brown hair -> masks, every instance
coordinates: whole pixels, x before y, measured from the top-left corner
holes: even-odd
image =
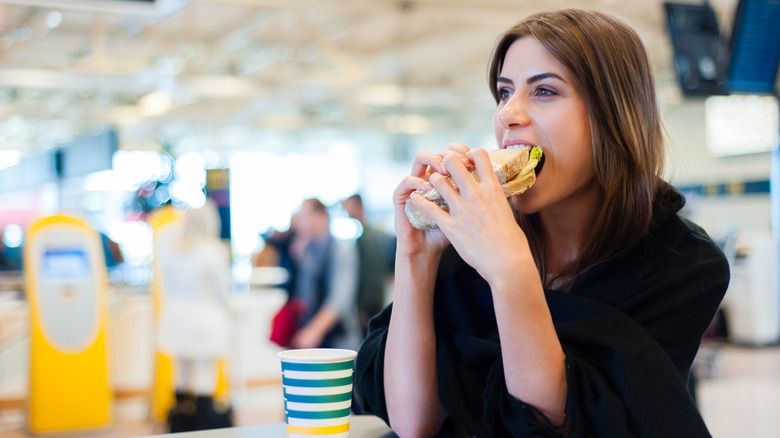
[[[602,189],[604,200],[591,235],[581,252],[578,262],[563,274],[563,289],[568,290],[575,279],[588,269],[612,256],[633,242],[647,230],[651,222],[653,197],[660,181],[664,156],[664,138],[652,68],[645,49],[637,33],[618,19],[599,12],[574,9],[566,9],[531,15],[503,34],[496,45],[489,66],[489,84],[494,98],[499,101],[497,82],[508,49],[518,38],[534,37],[558,60],[571,71],[587,107],[590,121],[595,175]],[[552,287],[546,276],[538,215],[518,215],[518,221],[527,233],[533,254],[546,287]]]

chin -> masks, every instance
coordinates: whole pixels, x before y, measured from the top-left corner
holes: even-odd
[[[536,213],[539,211],[538,203],[534,202],[534,198],[533,194],[529,191],[521,195],[516,195],[511,198],[511,203],[516,214],[519,213],[519,214],[528,215]]]

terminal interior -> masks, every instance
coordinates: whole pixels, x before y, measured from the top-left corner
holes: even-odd
[[[278,346],[269,341],[270,320],[285,300],[283,268],[253,265],[252,256],[263,250],[269,231],[288,229],[291,216],[306,198],[317,197],[330,207],[332,234],[343,239],[355,239],[363,228],[339,204],[351,194],[361,193],[369,222],[389,236],[393,234],[391,191],[407,173],[416,151],[438,151],[455,142],[488,149],[496,148],[491,128],[494,105],[486,82],[486,63],[496,36],[528,13],[560,6],[605,10],[623,18],[637,30],[649,50],[656,73],[657,90],[669,142],[666,176],[688,199],[683,213],[705,228],[726,253],[731,267],[731,282],[717,319],[695,362],[697,405],[714,436],[776,437],[780,419],[772,410],[780,403],[780,254],[777,240],[780,232],[780,114],[776,92],[780,29],[771,25],[751,44],[738,45],[738,32],[759,24],[741,3],[754,3],[780,19],[774,2],[737,0],[683,1],[694,13],[676,21],[665,2],[602,0],[449,0],[378,0],[370,2],[286,0],[0,0],[0,379],[0,436],[27,437],[30,394],[30,288],[45,289],[48,279],[29,274],[24,253],[35,222],[60,214],[76,217],[87,226],[86,232],[105,240],[105,276],[94,287],[106,290],[105,325],[113,399],[111,427],[90,436],[123,437],[164,433],[164,423],[152,406],[155,366],[155,220],[164,208],[182,212],[215,200],[222,220],[221,237],[231,256],[232,341],[227,359],[229,392],[238,425],[284,422]],[[766,69],[762,84],[745,85],[740,74]],[[392,301],[392,279],[387,278],[386,304]]]

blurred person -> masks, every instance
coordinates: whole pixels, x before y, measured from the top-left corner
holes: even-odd
[[[13,264],[10,259],[6,257],[6,253],[7,249],[6,245],[3,239],[3,231],[4,230],[0,229],[0,271],[13,270]]]
[[[160,268],[164,287],[162,313],[160,320],[158,339],[160,349],[172,355],[176,361],[175,385],[176,405],[172,408],[169,418],[170,432],[228,427],[232,425],[229,405],[214,400],[218,376],[218,362],[227,356],[230,343],[230,319],[228,299],[231,288],[230,254],[219,237],[220,221],[215,204],[210,200],[203,207],[185,212],[180,236],[172,247],[160,250]]]
[[[287,230],[271,230],[263,235],[265,242],[264,248],[252,256],[252,268],[263,267],[279,267],[284,269],[287,273],[286,279],[277,285],[286,293],[286,301],[271,319],[271,325],[269,335],[269,340],[278,345],[286,348],[290,347],[292,337],[299,328],[304,309],[303,304],[293,296],[297,277],[297,262],[293,257],[291,248],[296,236],[293,226],[294,220],[294,215]]]
[[[116,267],[124,262],[124,257],[122,253],[121,248],[117,242],[113,240],[104,232],[99,232],[100,237],[105,259],[106,267],[110,269]]]
[[[21,271],[23,268],[23,243],[13,246],[7,246],[4,236],[4,230],[0,228],[0,271]]]
[[[578,9],[564,9],[530,15],[499,36],[489,63],[489,86],[496,103],[493,126],[498,148],[538,146],[545,151],[534,186],[507,201],[486,150],[455,143],[438,152],[418,151],[408,176],[400,181],[393,195],[397,244],[393,303],[371,320],[369,331],[356,359],[354,387],[367,411],[382,417],[400,437],[454,436],[507,437],[705,437],[711,436],[686,387],[694,356],[728,286],[730,269],[726,257],[702,228],[677,214],[686,199],[662,178],[665,142],[651,63],[640,37],[630,26],[608,14]],[[409,199],[439,226],[428,230],[414,229],[404,210]],[[414,192],[435,188],[447,203],[448,212]]]
[[[342,206],[350,217],[360,222],[363,231],[356,241],[359,255],[359,267],[357,301],[357,309],[362,331],[366,333],[370,318],[380,312],[384,306],[385,300],[385,284],[389,269],[388,263],[384,255],[382,245],[382,233],[367,221],[361,194],[354,194],[343,201]]]
[[[295,238],[291,244],[291,254],[297,262],[297,273],[293,296],[304,304],[305,309],[301,326],[292,338],[292,348],[307,348],[328,347],[357,349],[362,338],[356,310],[358,275],[358,251],[354,242],[335,239],[330,232],[330,216],[325,205],[317,198],[309,198],[303,202],[299,211],[294,215],[292,226],[295,231]]]
[[[295,232],[292,225],[293,219],[291,219],[291,226],[286,230],[271,230],[262,235],[265,245],[263,249],[252,255],[252,267],[280,267],[285,269],[288,275],[285,281],[278,286],[286,291],[289,297],[293,293],[297,268],[296,263],[291,252],[291,245],[295,238]]]

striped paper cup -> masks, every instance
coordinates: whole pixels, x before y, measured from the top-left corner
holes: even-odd
[[[293,438],[299,437],[324,436],[335,438],[349,437],[349,418],[351,405],[354,359],[358,353],[352,350],[319,348],[288,350],[278,353],[281,363],[283,378],[285,413],[288,437]]]

